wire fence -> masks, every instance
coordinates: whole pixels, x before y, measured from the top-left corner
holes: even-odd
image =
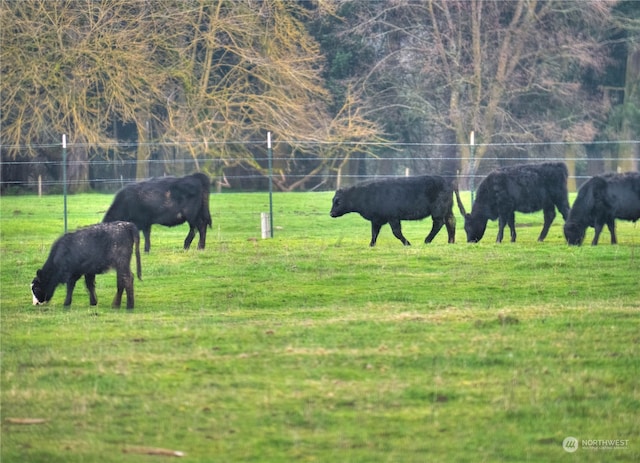
[[[585,180],[594,175],[608,171],[638,170],[640,154],[640,140],[623,140],[619,141],[476,144],[419,143],[313,142],[279,140],[273,146],[282,145],[274,159],[274,176],[281,180],[281,185],[307,180],[299,190],[326,190],[368,179],[380,177],[433,174],[462,178],[463,186],[473,189],[493,168],[522,163],[566,162],[570,172],[570,189],[574,190]],[[72,173],[66,180],[82,190],[114,191],[129,183],[139,180],[137,170],[142,165],[149,176],[182,175],[201,170],[206,171],[218,187],[244,191],[266,191],[268,180],[266,168],[270,160],[264,141],[221,143],[184,141],[167,143],[115,143],[106,151],[96,151],[92,145],[68,144],[68,149],[91,154],[89,158],[63,157],[61,143],[20,146],[0,145],[2,174],[0,188],[3,193],[22,192],[59,193],[64,185],[63,168]],[[250,159],[227,155],[188,155],[185,145],[211,149],[225,145],[219,152],[228,152],[238,145],[251,154]],[[150,159],[136,160],[136,152],[141,146],[148,149]],[[27,155],[8,158],[8,151],[23,153],[38,153],[35,158]],[[305,147],[294,155],[285,148],[292,146]],[[480,148],[487,149],[481,158],[473,155]],[[319,153],[341,153],[328,155]]]
[[[316,145],[365,146],[400,147],[452,147],[471,146],[470,144],[450,143],[404,142],[387,142],[347,141],[341,142],[316,140],[312,141],[298,140],[274,140],[272,144],[283,144],[291,146]],[[488,143],[474,142],[473,146],[480,147],[524,147],[547,146],[622,145],[640,145],[640,140],[629,140],[574,141],[517,142]],[[266,146],[266,141],[218,141],[187,140],[183,141],[161,142],[114,142],[109,144],[109,148],[137,148],[141,146],[152,147],[165,146],[208,146],[253,145],[258,146],[262,145]],[[59,142],[22,145],[16,145],[4,144],[0,145],[0,149],[7,150],[21,150],[25,151],[39,149],[60,147],[63,145]],[[66,146],[82,148],[88,150],[94,148],[94,144],[68,142]]]

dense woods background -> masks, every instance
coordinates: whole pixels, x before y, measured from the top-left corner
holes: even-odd
[[[56,186],[61,180],[62,134],[67,134],[69,183],[72,191],[115,188],[122,182],[159,175],[204,171],[230,187],[248,189],[264,187],[267,170],[266,132],[273,132],[274,182],[279,190],[334,188],[339,181],[377,175],[402,175],[405,171],[480,175],[498,165],[530,159],[565,159],[574,179],[608,170],[638,169],[640,129],[640,4],[634,1],[344,0],[155,0],[1,1],[0,24],[2,192],[33,187],[37,176]],[[469,145],[472,130],[477,146]]]

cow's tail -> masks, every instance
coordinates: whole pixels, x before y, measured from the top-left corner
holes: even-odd
[[[451,187],[453,191],[457,190],[458,188],[459,181],[458,180],[459,171],[457,171],[456,176],[454,176],[452,180],[450,182]]]
[[[212,219],[210,213],[209,205],[210,197],[210,180],[208,176],[202,175],[201,180],[202,178],[202,184],[203,188],[202,193],[202,207],[204,219],[209,228],[212,228]]]
[[[140,239],[139,232],[136,226],[133,224],[132,230],[132,234],[134,243],[134,248],[136,259],[136,273],[139,280],[142,281],[141,273],[142,273],[141,261],[140,252]]]
[[[459,190],[459,183],[458,179],[459,171],[458,171],[456,176],[452,182],[452,186],[458,207],[462,216],[465,217],[467,214],[463,204],[460,197]]]
[[[204,217],[207,224],[209,228],[212,228],[212,219],[210,214],[209,205],[209,193],[208,189],[204,195],[203,202]]]

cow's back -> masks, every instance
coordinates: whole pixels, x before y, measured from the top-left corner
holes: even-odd
[[[103,222],[125,221],[134,223],[139,228],[143,228],[148,222],[151,216],[152,211],[150,211],[148,205],[152,190],[148,189],[149,181],[127,185],[117,192],[112,203],[103,218]]]
[[[432,207],[440,196],[448,196],[451,208],[453,188],[442,177],[434,176],[417,176],[370,181],[350,188],[350,200],[357,212],[367,219],[376,218],[411,220],[418,220],[432,214]]]
[[[478,188],[477,201],[485,207],[488,216],[495,219],[499,214],[500,210],[513,210],[525,213],[535,212],[553,204],[562,205],[568,214],[568,194],[566,185],[568,174],[567,166],[563,163],[544,163],[542,164],[527,164],[497,169],[490,173],[481,183]]]
[[[181,188],[176,186],[180,178],[166,176],[154,178],[129,185],[118,191],[111,206],[105,215],[103,222],[122,221],[133,222],[139,229],[145,229],[155,223],[169,226],[184,223],[185,219],[179,213],[179,205],[187,201],[187,197],[199,193],[199,182]]]
[[[543,209],[551,200],[551,192],[549,187],[552,183],[551,179],[546,178],[543,172],[535,169],[526,169],[516,170],[516,175],[508,177],[510,181],[509,184],[509,192],[510,196],[513,200],[513,208],[517,211],[525,213],[531,213]]]
[[[603,176],[607,182],[606,198],[604,207],[608,208],[611,215],[616,218],[624,220],[635,221],[640,218],[640,173],[636,172],[630,172],[622,174],[615,174]]]
[[[138,231],[134,224],[118,221],[110,223],[101,223],[66,234],[59,238],[52,246],[49,257],[43,268],[52,268],[61,273],[72,272],[76,274],[98,274],[105,273],[123,255],[129,260],[131,256],[134,242],[137,237]]]

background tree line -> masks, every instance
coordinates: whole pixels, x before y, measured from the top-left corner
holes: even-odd
[[[111,0],[23,1],[1,0],[1,116],[3,179],[26,179],[38,173],[56,177],[59,171],[46,172],[48,164],[16,163],[7,161],[60,160],[60,134],[69,136],[69,179],[76,190],[87,188],[92,176],[118,176],[128,167],[130,177],[181,173],[194,167],[217,177],[236,171],[266,176],[266,131],[274,132],[275,185],[283,191],[317,187],[317,176],[338,171],[372,175],[411,171],[469,172],[469,133],[475,130],[478,147],[473,151],[479,171],[488,170],[507,159],[543,156],[588,160],[582,168],[595,172],[613,168],[637,169],[637,145],[597,144],[609,140],[635,140],[640,133],[640,5],[632,1],[430,0],[374,2],[367,0],[161,0],[147,1]],[[149,171],[150,160],[176,160]],[[103,159],[136,161],[129,164],[94,162]],[[558,141],[585,142],[568,145],[543,144]],[[602,158],[621,160],[606,165]]]

